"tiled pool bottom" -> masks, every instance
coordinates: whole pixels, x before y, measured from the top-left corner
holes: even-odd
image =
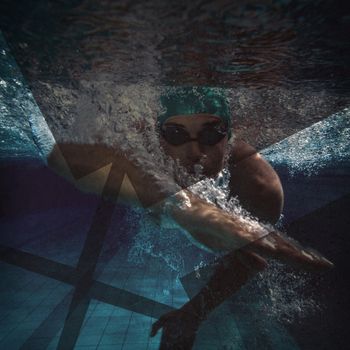
[[[6,288],[2,288],[1,297],[1,349],[56,349],[72,293],[72,287],[54,280],[2,263],[1,268],[1,277]],[[160,333],[154,338],[149,337],[150,328],[155,319],[135,312],[94,300],[92,299],[75,347],[77,349],[158,349],[160,340]],[[263,319],[258,324],[250,314],[235,314],[224,304],[216,310],[199,331],[194,349],[245,349],[249,348],[280,349],[298,349],[289,335],[280,327],[268,327],[274,331],[263,345],[260,330],[254,328],[262,325]],[[187,297],[179,283],[168,274],[156,269],[150,260],[144,269],[138,270],[126,267],[116,256],[110,263],[113,268],[105,270],[102,280],[109,284],[122,286],[126,290],[149,296],[160,302],[176,307],[187,301]],[[250,344],[255,343],[255,347],[245,347],[245,341],[246,337],[250,337]],[[236,325],[238,316],[240,324]]]
[[[0,349],[57,349],[74,290],[71,284],[64,280],[67,267],[73,270],[77,265],[98,201],[96,197],[81,193],[40,165],[19,163],[1,169],[5,199],[4,214],[0,220],[0,244],[44,259],[33,265],[26,260],[22,269],[18,261],[0,264],[1,292],[0,305]],[[307,245],[317,248],[336,264],[336,268],[324,277],[325,283],[316,286],[317,297],[326,308],[287,328],[277,322],[256,307],[254,297],[245,305],[237,303],[234,298],[217,309],[201,327],[198,333],[194,349],[290,350],[295,349],[346,349],[348,338],[346,327],[349,302],[347,295],[348,273],[347,255],[349,243],[347,237],[349,222],[347,211],[349,200],[342,196],[349,192],[345,175],[340,176],[339,169],[326,172],[327,176],[311,178],[282,178],[288,197],[287,213],[294,218],[299,217],[287,230],[291,235]],[[123,218],[126,211],[121,210],[112,221],[94,278],[105,286],[114,287],[103,292],[103,302],[98,288],[93,294],[74,349],[158,349],[161,334],[154,338],[148,336],[155,318],[149,314],[163,314],[156,307],[169,309],[179,307],[188,300],[184,285],[162,260],[150,257],[138,265],[130,263],[128,257],[128,244],[137,226],[128,227]],[[300,196],[316,203],[308,209],[303,218],[294,210],[300,204]],[[127,292],[115,295],[115,290]],[[134,295],[146,298],[138,300]],[[50,265],[51,260],[59,265]],[[61,280],[54,279],[56,274]],[[317,191],[322,186],[323,192]],[[2,262],[4,250],[1,254]]]
[[[1,347],[5,349],[18,349],[22,347],[30,349],[38,349],[43,348],[56,349],[63,324],[65,314],[62,310],[67,312],[71,294],[71,288],[63,284],[32,274],[25,273],[17,268],[2,265],[2,275],[8,275],[8,281],[11,277],[23,281],[22,289],[7,289],[8,294],[2,293],[2,300],[7,300],[7,304],[1,307],[2,318],[1,323]],[[106,304],[92,300],[75,348],[96,349],[112,348],[117,349],[149,349],[158,342],[156,338],[153,342],[149,339],[148,335],[152,319],[148,317]],[[44,332],[37,332],[41,328]]]
[[[97,203],[96,197],[80,193],[52,174],[37,175],[44,169],[19,167],[14,172],[8,171],[7,184],[12,190],[5,209],[5,214],[0,221],[2,262],[6,253],[6,246],[27,254],[21,264],[22,256],[0,263],[1,292],[0,305],[0,349],[57,349],[75,287],[66,282],[65,270],[72,272],[77,264]],[[114,232],[109,232],[94,277],[99,284],[112,287],[102,292],[95,288],[74,349],[159,349],[161,331],[152,339],[149,335],[152,324],[156,319],[149,314],[163,314],[158,310],[177,308],[184,304],[189,298],[180,279],[162,260],[149,256],[138,266],[128,260],[128,241],[125,237],[128,233],[118,215],[111,227],[120,231],[122,244],[118,245],[113,237]],[[298,349],[293,339],[278,323],[268,323],[261,313],[254,314],[254,303],[243,310],[232,311],[232,304],[228,302],[217,308],[199,330],[194,349],[282,349]],[[116,290],[125,292],[116,296],[112,295]],[[135,302],[135,295],[147,298],[139,300]],[[42,257],[41,261],[34,261],[36,257]],[[145,310],[144,314],[134,310]],[[261,334],[268,329],[268,335]],[[112,302],[103,302],[97,298]],[[44,185],[45,190],[39,189]]]
[[[56,349],[72,296],[73,287],[51,278],[44,277],[37,273],[27,271],[9,264],[1,263],[1,278],[3,282],[1,290],[1,336],[0,347],[6,349],[16,349],[20,348],[37,349],[45,348]],[[148,349],[157,348],[160,336],[150,339],[149,334],[151,325],[155,320],[150,317],[127,310],[128,304],[123,308],[100,302],[92,298],[75,348],[124,349]],[[96,275],[98,280],[109,285],[131,292],[152,298],[172,306],[179,306],[187,300],[186,294],[180,288],[176,288],[176,281],[169,271],[160,271],[160,265],[150,261],[141,268],[127,265],[125,252],[118,251],[102,269],[98,266]],[[82,248],[79,239],[67,239],[65,249],[50,251],[51,259],[57,262],[75,261],[77,252]],[[34,240],[22,250],[41,256],[48,255],[49,247],[55,242],[41,238]],[[83,216],[78,221],[79,215],[74,224],[75,228],[83,226]],[[57,214],[47,213],[46,219],[55,222],[54,218]],[[168,289],[178,289],[171,294]],[[43,219],[42,215],[38,215],[39,221]],[[21,218],[16,218],[17,226]],[[22,221],[29,221],[24,216]],[[56,232],[50,232],[54,236]]]
[[[69,305],[73,287],[10,265],[1,263],[1,277],[4,282],[2,293],[1,316],[1,348],[8,349],[26,348],[31,349],[38,349],[43,348],[56,349],[62,327]],[[160,341],[160,333],[154,338],[149,337],[151,326],[155,319],[121,308],[91,299],[89,308],[75,348],[94,349],[157,349]],[[161,270],[159,265],[154,261],[150,261],[141,269],[136,269],[125,265],[123,254],[119,254],[112,259],[101,276],[100,280],[113,286],[119,286],[125,290],[137,293],[174,307],[178,307],[188,300],[187,296],[178,280],[174,279],[174,275]],[[225,330],[219,330],[212,324],[209,328],[204,326],[203,331],[198,336],[198,346],[202,349],[215,347],[225,341]],[[242,341],[233,320],[227,326],[226,333],[235,340],[235,349],[241,349]],[[217,323],[214,316],[213,324]],[[222,317],[220,311],[217,317]]]

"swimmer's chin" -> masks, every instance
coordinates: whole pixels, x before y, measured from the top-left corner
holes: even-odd
[[[195,164],[189,167],[188,166],[188,170],[190,174],[191,175],[197,178],[199,178],[205,176],[205,168],[200,164]]]

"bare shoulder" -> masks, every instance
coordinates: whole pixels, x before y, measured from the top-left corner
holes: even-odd
[[[241,175],[246,176],[249,172],[249,176],[265,180],[276,174],[270,165],[258,152],[254,147],[250,145],[246,142],[242,140],[236,140],[231,152],[229,163],[230,171],[237,174],[238,170]]]
[[[236,140],[233,146],[231,155],[230,156],[230,160],[233,165],[238,163],[248,158],[257,154],[257,152],[255,148],[242,140]]]
[[[243,206],[256,216],[266,221],[275,222],[278,218],[281,212],[283,205],[283,190],[278,175],[267,161],[258,153],[254,147],[243,141],[237,140],[233,148],[229,164],[229,169],[231,174],[230,181],[230,185],[231,195],[237,196]]]

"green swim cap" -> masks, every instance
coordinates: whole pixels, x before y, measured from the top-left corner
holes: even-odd
[[[231,129],[232,125],[230,109],[224,89],[207,87],[166,87],[160,98],[161,105],[163,110],[158,117],[158,122],[160,126],[169,118],[176,115],[188,115],[202,113],[208,113],[220,117],[225,123],[228,129],[228,137],[230,138],[232,133]]]

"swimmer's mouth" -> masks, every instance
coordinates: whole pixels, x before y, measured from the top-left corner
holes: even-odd
[[[196,177],[194,178],[202,179],[206,177],[210,177],[213,176],[211,169],[208,168],[199,163],[195,163],[187,166],[185,168],[189,175]]]
[[[198,163],[197,163],[192,166],[193,171],[193,175],[198,176],[205,175],[205,169],[203,165]]]
[[[177,158],[177,164],[183,168],[184,169],[185,169],[187,174],[196,178],[202,179],[205,177],[211,177],[216,175],[216,172],[214,175],[213,169],[207,164],[207,160],[204,156],[200,161],[195,162],[190,160],[185,161],[185,160],[181,161]]]

